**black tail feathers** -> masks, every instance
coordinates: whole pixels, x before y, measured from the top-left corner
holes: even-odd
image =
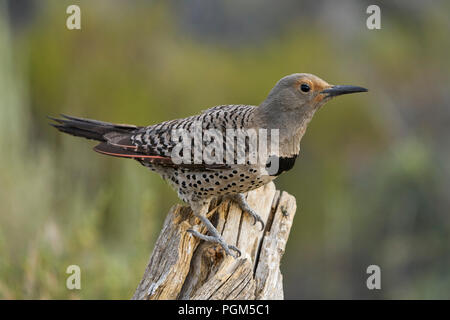
[[[105,142],[106,140],[105,135],[112,132],[128,134],[139,128],[132,125],[116,124],[95,120],[79,118],[65,115],[61,115],[62,118],[47,117],[57,123],[51,123],[49,124],[58,129],[59,131],[76,136],[83,137],[89,139]]]

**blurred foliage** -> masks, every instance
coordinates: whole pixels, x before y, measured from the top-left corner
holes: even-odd
[[[396,2],[382,5],[382,30],[370,31],[365,28],[365,4],[354,1],[318,1],[316,5],[288,1],[275,10],[261,9],[274,4],[266,1],[241,7],[236,0],[224,10],[225,2],[216,0],[207,5],[194,1],[189,5],[183,2],[105,1],[77,1],[82,9],[82,31],[68,31],[65,27],[65,9],[72,1],[46,1],[43,6],[31,5],[12,11],[9,24],[4,4],[0,5],[0,207],[0,298],[77,299],[130,298],[139,281],[167,210],[178,201],[175,193],[158,177],[133,162],[103,157],[90,151],[91,142],[59,134],[47,124],[46,115],[69,114],[108,121],[144,125],[190,115],[217,104],[259,104],[278,79],[293,72],[312,72],[332,83],[361,85],[370,88],[369,94],[343,97],[331,102],[315,116],[302,143],[301,155],[294,169],[277,179],[277,187],[296,196],[299,208],[282,266],[287,298],[450,298],[449,186],[450,176],[449,122],[450,118],[448,17],[449,5],[442,1],[431,7],[414,0],[400,5]],[[65,286],[66,268],[72,264],[80,265],[82,272],[82,290],[68,291]],[[382,291],[367,291],[365,269],[372,264],[380,265],[382,272]]]

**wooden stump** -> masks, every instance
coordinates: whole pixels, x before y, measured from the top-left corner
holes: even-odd
[[[294,197],[285,192],[276,191],[273,182],[248,193],[247,200],[250,206],[255,209],[266,223],[265,230],[261,231],[259,223],[254,226],[252,216],[242,212],[234,202],[226,200],[211,204],[210,218],[227,243],[236,245],[242,252],[241,258],[236,259],[225,255],[220,246],[200,241],[185,230],[200,223],[188,206],[175,205],[168,213],[143,277],[132,299],[283,299],[282,275],[279,268],[296,210],[296,202]],[[206,228],[200,225],[199,231],[206,234]]]

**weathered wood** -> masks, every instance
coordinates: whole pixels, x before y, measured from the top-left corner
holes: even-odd
[[[175,205],[168,213],[143,277],[132,299],[283,299],[282,275],[279,268],[296,210],[296,202],[294,197],[285,192],[276,191],[274,184],[270,183],[248,193],[247,200],[250,205],[261,217],[266,224],[265,230],[261,231],[260,224],[254,225],[251,216],[242,212],[234,202],[227,200],[220,201],[211,205],[210,219],[221,233],[227,243],[236,245],[242,251],[242,256],[237,259],[227,256],[219,246],[201,241],[185,231],[200,222],[187,206]],[[200,225],[198,231],[206,234],[206,228]]]

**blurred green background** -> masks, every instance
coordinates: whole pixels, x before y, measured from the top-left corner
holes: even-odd
[[[129,299],[140,280],[167,210],[178,201],[175,193],[157,176],[134,162],[105,157],[92,152],[93,143],[61,134],[49,126],[46,116],[62,113],[114,122],[144,125],[186,116],[218,104],[259,104],[278,79],[293,72],[312,72],[331,83],[360,85],[371,89],[368,94],[341,97],[327,104],[314,118],[302,143],[302,153],[293,170],[276,180],[277,187],[294,195],[299,207],[282,265],[287,299],[320,298],[409,299],[450,298],[450,147],[450,59],[450,4],[444,1],[393,1],[380,3],[382,30],[366,29],[366,7],[374,1],[225,1],[117,1],[13,0],[0,2],[0,299]],[[370,291],[366,286],[366,268],[373,263],[381,267],[383,289]],[[81,31],[66,29],[66,7],[72,3],[81,6]],[[66,290],[66,268],[73,263],[81,266],[81,290]]]

